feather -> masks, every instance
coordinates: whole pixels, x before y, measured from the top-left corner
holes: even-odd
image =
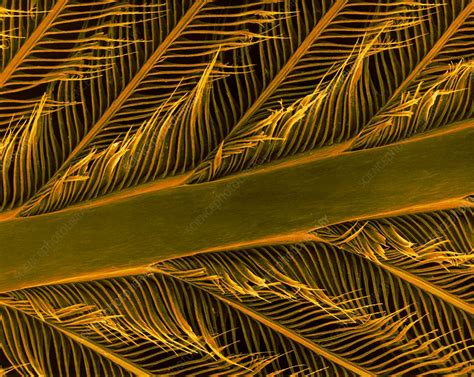
[[[474,4],[471,0],[320,0],[88,0],[4,0],[0,12],[0,375],[93,376],[151,375],[364,376],[389,375],[473,375],[472,318],[474,314],[472,168]]]

